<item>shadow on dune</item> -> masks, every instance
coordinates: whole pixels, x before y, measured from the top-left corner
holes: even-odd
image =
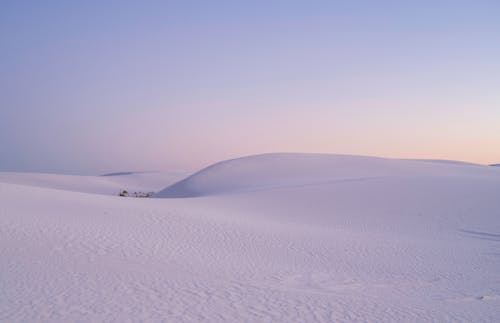
[[[496,234],[484,232],[475,231],[471,230],[459,230],[475,238],[484,240],[495,241],[500,242],[500,234]]]

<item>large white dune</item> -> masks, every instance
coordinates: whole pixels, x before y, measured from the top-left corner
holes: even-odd
[[[488,177],[495,173],[485,166],[461,162],[434,160],[404,160],[357,156],[343,155],[284,153],[275,153],[244,157],[220,162],[210,166],[160,191],[155,197],[192,197],[274,189],[281,188],[332,184],[336,182],[368,180],[373,179],[402,177],[413,178],[426,176],[443,177],[455,176],[462,177]]]
[[[76,321],[155,322],[495,322],[500,320],[500,168],[455,162],[386,159],[369,157],[309,154],[268,154],[242,158],[218,163],[164,189],[156,196],[171,198],[137,199],[69,191],[40,182],[39,174],[27,174],[22,182],[7,174],[0,175],[0,322],[72,322]],[[67,178],[67,188],[80,187],[79,177]],[[92,181],[92,188],[100,193],[108,184]],[[129,175],[117,174],[114,181]]]

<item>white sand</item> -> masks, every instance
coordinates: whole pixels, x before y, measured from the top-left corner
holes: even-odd
[[[0,173],[0,321],[11,322],[197,322],[344,322],[356,321],[379,322],[500,322],[500,168],[449,162],[402,160],[349,156],[301,154],[268,154],[219,163],[161,191],[156,197],[182,197],[141,199],[105,195],[128,186],[143,190],[159,190],[174,181],[166,175],[139,174],[98,177]]]

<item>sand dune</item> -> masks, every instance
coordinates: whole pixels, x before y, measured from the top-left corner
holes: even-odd
[[[490,177],[493,173],[486,166],[460,162],[436,160],[404,160],[357,156],[342,155],[282,153],[280,154],[266,154],[246,157],[220,162],[210,166],[160,191],[155,197],[191,197],[223,194],[279,188],[327,184],[342,181],[372,179],[384,177],[389,178],[401,177],[414,178],[425,176],[444,177],[450,176],[467,177]]]
[[[117,195],[120,190],[139,191],[156,191],[164,187],[166,183],[172,183],[179,180],[187,174],[178,170],[177,172],[134,172],[116,173],[97,176],[84,176],[55,174],[37,173],[18,173],[0,172],[0,182],[20,185],[24,185],[79,192],[95,194]]]
[[[157,196],[170,198],[137,199],[76,192],[73,188],[82,188],[81,177],[65,177],[64,186],[55,186],[54,178],[36,174],[0,174],[0,321],[17,322],[119,321],[178,322],[359,322],[495,322],[500,316],[500,287],[497,280],[500,267],[500,170],[494,167],[434,161],[402,160],[349,156],[309,154],[266,154],[218,163],[170,186],[168,182]],[[108,189],[108,182],[92,181],[86,188],[100,192]]]

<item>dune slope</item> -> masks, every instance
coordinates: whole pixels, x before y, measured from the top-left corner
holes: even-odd
[[[358,321],[381,322],[496,322],[500,317],[500,286],[497,281],[500,263],[500,168],[456,163],[330,155],[272,154],[250,157],[219,163],[165,189],[159,196],[190,197],[144,199],[124,198],[0,182],[0,321],[17,322],[120,321],[217,322],[347,322]]]
[[[278,153],[274,154],[264,154],[223,161],[210,166],[160,191],[155,197],[191,197],[226,194],[271,189],[325,184],[342,181],[361,180],[388,177],[410,177],[433,176],[439,177],[454,176],[465,177],[490,176],[491,172],[484,166],[460,162],[433,160],[404,160],[345,155],[323,154]]]
[[[173,183],[185,176],[185,172],[126,172],[107,174],[100,176],[90,176],[68,175],[40,173],[26,173],[0,172],[0,182],[14,184],[49,188],[54,189],[87,193],[95,194],[116,195],[122,190],[137,191],[157,191],[164,187],[167,183]]]

